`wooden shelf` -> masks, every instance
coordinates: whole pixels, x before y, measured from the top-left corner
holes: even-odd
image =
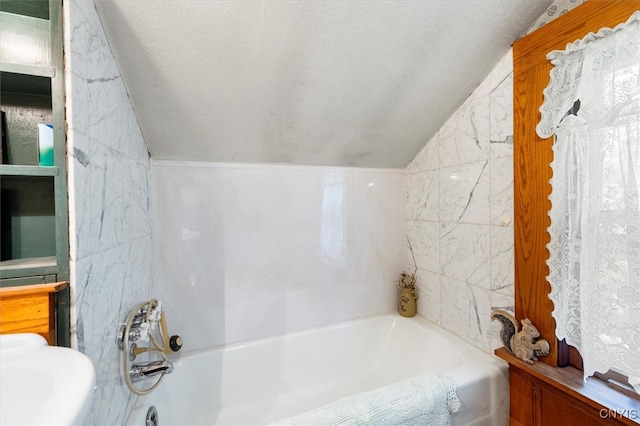
[[[28,276],[34,276],[54,274],[58,273],[57,261],[55,256],[51,256],[49,257],[19,259],[9,260],[0,262],[0,279],[9,278],[14,278]]]
[[[59,168],[55,166],[49,167],[42,166],[20,165],[10,165],[4,164],[0,166],[0,176],[57,176],[59,172]]]

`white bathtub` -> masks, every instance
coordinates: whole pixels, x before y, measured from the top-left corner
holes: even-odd
[[[296,415],[353,394],[393,383],[422,373],[443,372],[456,379],[461,410],[451,416],[454,425],[476,425],[499,426],[508,424],[508,392],[507,367],[499,360],[482,352],[422,318],[404,318],[397,315],[381,315],[337,324],[310,330],[181,355],[173,360],[175,369],[154,392],[139,399],[127,422],[130,426],[143,426],[148,408],[153,404],[158,411],[159,425],[259,425]]]

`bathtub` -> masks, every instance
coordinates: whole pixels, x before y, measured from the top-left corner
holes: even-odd
[[[126,424],[132,426],[144,426],[148,407],[156,406],[160,426],[173,425],[261,425],[299,414],[354,394],[383,386],[424,373],[433,372],[444,373],[454,378],[458,386],[457,394],[461,402],[461,410],[451,415],[453,425],[476,425],[499,426],[508,424],[508,391],[507,368],[503,362],[478,350],[462,340],[420,317],[406,318],[395,315],[380,315],[279,336],[230,345],[214,349],[182,354],[173,359],[175,369],[153,393],[139,398]]]

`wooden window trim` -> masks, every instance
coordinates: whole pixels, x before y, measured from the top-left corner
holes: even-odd
[[[515,260],[515,312],[517,318],[530,318],[550,344],[550,354],[540,360],[551,366],[571,366],[582,370],[582,359],[576,350],[555,338],[555,322],[552,316],[553,304],[548,297],[550,287],[546,279],[548,272],[546,261],[549,255],[546,245],[549,240],[547,229],[550,223],[548,214],[550,207],[548,197],[551,191],[549,180],[552,174],[550,163],[553,157],[552,138],[543,140],[536,133],[535,128],[540,119],[539,108],[543,101],[543,90],[548,84],[552,66],[545,56],[553,50],[564,50],[567,44],[583,38],[588,32],[595,32],[604,27],[611,28],[627,20],[634,11],[640,10],[640,0],[590,0],[514,43],[513,49],[514,71],[514,226]]]
[[[552,174],[550,164],[553,157],[552,138],[543,140],[536,133],[535,128],[540,119],[539,109],[543,101],[543,90],[548,84],[552,65],[545,57],[553,50],[564,50],[567,44],[583,38],[588,32],[596,32],[605,26],[611,28],[628,20],[632,13],[640,9],[640,0],[590,0],[518,41],[513,45],[514,69],[514,210],[515,276],[515,312],[517,318],[530,318],[550,345],[550,354],[533,365],[522,363],[503,349],[496,351],[497,355],[509,362],[510,368],[532,379],[531,383],[552,386],[561,395],[566,395],[597,410],[605,408],[616,410],[635,409],[636,418],[619,418],[623,424],[637,424],[637,414],[640,410],[640,398],[632,393],[595,377],[582,380],[583,372],[582,359],[576,349],[556,339],[555,322],[552,316],[553,304],[549,298],[550,286],[547,281],[548,269],[546,263],[549,253],[546,247],[549,240],[547,229],[550,223],[548,213],[551,206],[548,197],[551,191],[549,180]]]

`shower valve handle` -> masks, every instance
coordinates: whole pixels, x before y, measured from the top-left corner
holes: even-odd
[[[183,342],[181,337],[177,335],[174,335],[170,337],[169,342],[170,349],[174,352],[176,352],[180,350],[182,346]]]

